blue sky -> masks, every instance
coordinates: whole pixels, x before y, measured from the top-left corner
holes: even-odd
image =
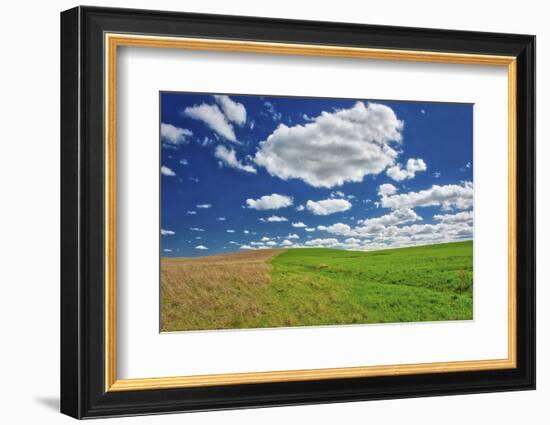
[[[160,126],[161,172],[161,256],[198,256],[245,250],[281,247],[325,247],[358,250],[366,250],[473,239],[473,166],[472,162],[473,104],[396,101],[369,99],[347,99],[205,94],[162,92]]]

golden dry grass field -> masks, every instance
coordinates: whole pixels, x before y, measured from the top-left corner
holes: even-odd
[[[206,329],[223,329],[243,327],[244,323],[264,314],[264,291],[271,281],[270,274],[272,266],[268,260],[284,251],[284,249],[270,249],[194,258],[161,258],[161,267],[162,302],[161,307],[161,331]]]

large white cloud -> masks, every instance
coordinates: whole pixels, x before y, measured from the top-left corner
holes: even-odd
[[[187,129],[177,127],[171,124],[165,123],[161,123],[160,134],[161,132],[161,138],[163,142],[168,143],[174,145],[178,145],[187,142],[188,138],[194,134],[191,131]]]
[[[336,199],[332,198],[318,201],[314,201],[308,200],[306,204],[306,208],[314,214],[317,215],[328,215],[349,210],[353,206],[350,202],[344,199]]]
[[[247,115],[245,106],[243,104],[234,101],[229,97],[225,95],[215,95],[214,97],[221,107],[224,113],[228,120],[233,122],[240,126],[245,124]]]
[[[214,155],[222,164],[230,168],[236,169],[242,171],[255,174],[257,171],[252,165],[244,164],[236,157],[236,153],[234,149],[230,148],[229,149],[222,145],[217,145]]]
[[[398,154],[390,144],[401,141],[403,122],[398,120],[392,109],[382,104],[357,102],[352,108],[323,113],[306,124],[289,127],[281,123],[265,141],[260,142],[260,147],[254,159],[257,164],[265,168],[272,175],[285,180],[296,178],[301,179],[312,186],[329,188],[349,182],[360,182],[367,174],[378,174],[393,164]]]
[[[427,167],[425,163],[422,159],[412,159],[412,158],[407,161],[405,169],[401,167],[401,164],[397,164],[389,168],[385,173],[395,181],[400,181],[413,178],[417,172],[426,171]]]
[[[270,195],[265,195],[257,199],[247,199],[246,202],[248,208],[259,210],[263,210],[278,209],[288,207],[293,205],[293,198],[291,197],[279,194],[274,193]]]
[[[204,103],[187,108],[182,112],[188,117],[202,121],[215,132],[226,139],[233,142],[237,142],[233,127],[226,117],[217,105],[211,105]]]
[[[472,182],[463,182],[461,186],[452,184],[443,186],[435,185],[428,189],[415,192],[410,192],[403,194],[397,194],[390,196],[382,196],[380,203],[381,207],[396,209],[420,207],[433,206],[441,206],[443,210],[449,210],[453,208],[462,209],[470,209],[473,205],[473,186]]]

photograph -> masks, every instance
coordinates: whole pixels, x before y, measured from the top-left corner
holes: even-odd
[[[160,257],[160,332],[245,329],[473,320],[474,284],[473,273],[474,218],[473,127],[475,104],[467,103],[402,100],[336,98],[162,91],[159,95]]]

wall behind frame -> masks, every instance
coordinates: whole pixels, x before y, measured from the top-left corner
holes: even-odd
[[[49,2],[12,2],[4,6],[0,31],[3,40],[0,97],[2,120],[0,132],[0,179],[2,186],[2,207],[0,211],[0,257],[3,261],[0,270],[0,324],[5,348],[0,355],[0,373],[3,378],[0,395],[4,401],[1,415],[3,422],[16,424],[37,421],[43,424],[74,423],[72,419],[58,414],[59,350],[59,34],[59,11],[76,6],[78,2],[54,0]],[[511,424],[527,421],[540,424],[548,414],[544,402],[550,398],[550,364],[544,360],[550,358],[550,310],[544,307],[550,298],[550,289],[544,283],[550,280],[550,265],[541,260],[538,265],[538,391],[295,407],[117,419],[108,423],[143,424],[147,423],[164,424],[218,424],[297,423],[308,421],[324,424],[339,422],[363,423],[367,417],[371,423],[405,424],[457,424],[485,422]],[[389,7],[387,2],[360,2],[349,0],[334,2],[298,2],[291,0],[268,2],[205,0],[198,2],[159,0],[98,1],[90,2],[98,6],[146,8],[287,18],[488,31],[537,34],[538,117],[550,116],[550,104],[540,93],[550,93],[550,83],[545,76],[550,74],[550,32],[546,22],[543,3],[532,0],[520,2],[467,0],[444,5],[436,0],[418,1],[394,0]],[[538,200],[538,244],[539,260],[550,257],[550,225],[543,218],[550,215],[550,199],[539,189]],[[538,182],[550,180],[550,167],[545,167],[544,158],[550,158],[550,146],[541,142],[538,146]],[[541,119],[537,140],[549,140],[550,125]]]

